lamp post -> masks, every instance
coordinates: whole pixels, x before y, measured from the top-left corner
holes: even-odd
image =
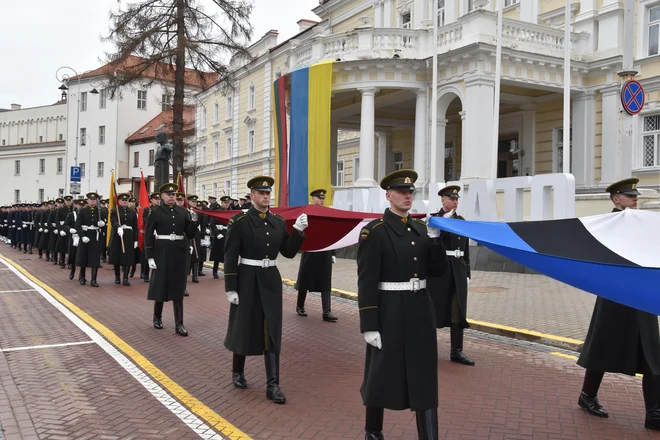
[[[88,138],[88,141],[85,146],[87,146],[89,150],[89,156],[88,163],[86,171],[88,180],[88,191],[86,192],[91,192],[91,179],[92,161],[91,163],[92,155],[92,140],[91,135],[90,135],[86,133],[83,137],[84,138]]]

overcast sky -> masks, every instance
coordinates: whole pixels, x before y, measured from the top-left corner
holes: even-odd
[[[2,2],[2,25],[0,29],[0,47],[2,51],[2,61],[0,65],[0,108],[9,108],[12,103],[21,104],[24,108],[52,104],[58,100],[60,92],[57,88],[56,72],[60,66],[69,66],[80,73],[99,67],[105,50],[110,51],[113,47],[100,42],[100,35],[107,35],[109,9],[116,8],[117,0],[14,0]],[[269,30],[274,29],[279,31],[279,43],[291,37],[298,32],[297,21],[302,18],[319,20],[311,10],[318,5],[318,0],[252,0],[255,6],[252,17],[254,42]]]

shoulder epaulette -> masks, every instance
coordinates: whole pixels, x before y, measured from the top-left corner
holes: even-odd
[[[241,214],[237,214],[231,218],[230,219],[228,223],[228,226],[230,226],[234,223],[247,216],[247,214],[245,213],[239,213]]]
[[[426,222],[420,219],[416,218],[412,219],[417,223],[421,225],[422,225],[426,226]]]
[[[272,212],[273,217],[274,217],[284,222],[285,222],[285,219],[281,216],[277,214],[273,213]]]
[[[361,229],[360,234],[360,239],[362,240],[366,240],[368,236],[371,232],[373,230],[377,227],[383,224],[385,222],[381,219],[376,219],[371,222]]]

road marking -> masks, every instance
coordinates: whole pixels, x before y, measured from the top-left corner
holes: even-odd
[[[170,411],[178,417],[197,434],[205,440],[251,440],[249,436],[230,423],[189,393],[165,374],[140,353],[110,330],[56,291],[35,277],[22,267],[10,259],[0,255],[0,262],[4,264],[21,279],[34,288],[49,302],[54,306],[103,349]],[[171,397],[154,381],[158,382],[175,397],[187,406],[182,405]],[[215,433],[209,425],[199,419],[205,420],[217,430],[221,432],[224,436]],[[127,356],[133,360],[138,366],[129,360]]]
[[[0,295],[2,293],[8,293],[23,292],[36,291],[36,289],[24,289],[22,290],[12,290],[0,291]]]
[[[92,344],[97,343],[94,341],[82,341],[80,342],[64,343],[58,344],[40,345],[20,347],[1,349],[0,348],[0,352],[6,352],[19,351],[35,349],[50,348],[62,347],[79,345]]]

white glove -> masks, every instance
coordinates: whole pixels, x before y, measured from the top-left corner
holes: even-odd
[[[89,237],[85,236],[83,237],[82,238],[82,242],[85,243],[89,243],[90,241]]]
[[[216,236],[216,240],[217,238],[218,240],[224,237],[224,236],[223,234],[219,234]]]
[[[470,283],[470,279],[468,276],[467,281],[468,286]]]
[[[149,258],[151,259],[148,259],[148,265],[150,269],[157,269],[157,267],[154,259],[153,258]]]
[[[332,264],[336,264],[336,256],[332,256]]]
[[[99,220],[97,223],[97,226],[100,227],[104,227],[106,224],[103,220]]]
[[[228,292],[227,293],[227,297],[229,302],[235,305],[239,305],[239,297],[237,292],[235,291],[230,291]]]
[[[303,213],[297,218],[295,223],[293,227],[299,231],[301,232],[308,227],[308,222],[307,215]]]
[[[429,225],[430,216],[428,213],[426,219],[427,229],[427,234],[429,238],[438,238],[440,235],[440,230],[436,228],[434,228]]]
[[[216,225],[216,227],[218,230],[222,230],[223,229],[223,225]]]
[[[56,229],[54,230],[53,231],[54,234],[58,234],[58,230]]]
[[[138,241],[134,241],[134,248],[137,248],[138,246]]]
[[[123,228],[119,227],[121,228],[118,228],[117,233],[120,237],[123,237],[124,233],[124,232]]]
[[[39,228],[38,232],[39,230],[39,232],[43,232],[43,228]]]
[[[211,233],[210,229],[208,227],[205,231],[207,235],[210,235]]]
[[[77,230],[73,228],[72,228],[68,231],[72,234],[76,234],[77,232]]]
[[[190,254],[194,253],[193,252],[193,248],[191,245],[189,249],[190,249]]]
[[[56,223],[52,223],[52,227],[55,227],[56,225]]]
[[[364,338],[367,343],[381,350],[382,346],[381,336],[379,331],[366,331],[368,332],[364,332]]]
[[[191,214],[191,219],[194,223],[195,222],[198,220],[198,213],[196,211],[192,211]]]
[[[63,225],[64,223],[64,221],[60,221],[60,225]]]
[[[444,218],[451,218],[453,215],[455,211],[452,208],[452,210],[448,212],[443,215]]]
[[[60,236],[66,236],[66,231],[62,230],[60,230]]]
[[[43,229],[43,232],[48,233],[48,229]]]
[[[20,227],[18,227],[17,230],[19,231],[23,228]]]

